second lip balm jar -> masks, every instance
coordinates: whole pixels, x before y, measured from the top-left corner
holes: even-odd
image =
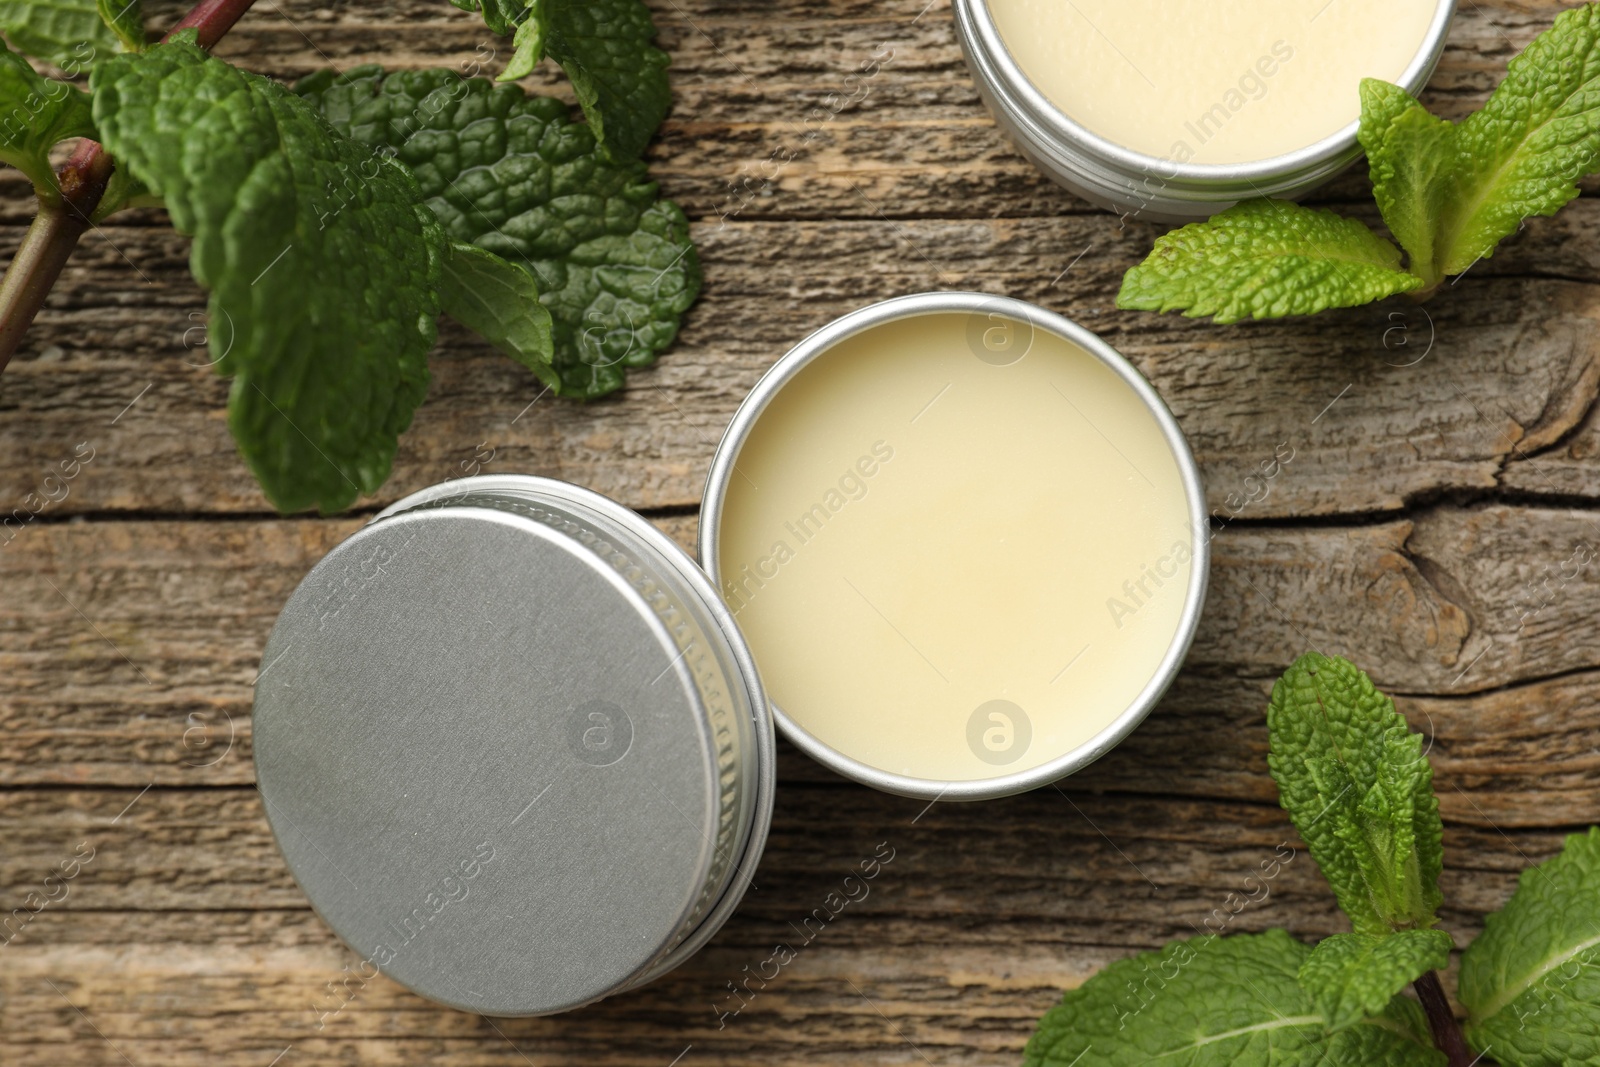
[[[1455,7],[1452,0],[1010,0],[954,0],[957,34],[979,90],[998,123],[1043,171],[1094,204],[1162,222],[1203,218],[1241,199],[1260,196],[1295,198],[1336,174],[1358,156],[1359,81],[1366,76],[1387,80],[1418,94],[1438,61]]]
[[[701,515],[700,556],[750,644],[781,728],[799,747],[842,774],[886,791],[928,799],[984,799],[1039,787],[1079,769],[1116,745],[1147,714],[1175,674],[1194,634],[1205,592],[1209,536],[1198,472],[1177,424],[1151,386],[1126,360],[1088,330],[1030,304],[972,293],[934,293],[891,300],[845,316],[812,335],[777,362],[739,409],[713,461]]]

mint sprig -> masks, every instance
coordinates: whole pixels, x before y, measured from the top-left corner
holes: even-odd
[[[1589,4],[1564,12],[1510,64],[1507,75],[1480,110],[1456,125],[1437,118],[1399,87],[1369,78],[1362,83],[1359,140],[1367,155],[1375,199],[1386,226],[1408,255],[1403,270],[1392,246],[1362,223],[1284,201],[1250,200],[1160,238],[1149,257],[1127,273],[1117,299],[1118,307],[1211,316],[1221,323],[1315,313],[1333,307],[1355,306],[1400,293],[1431,294],[1445,278],[1466,272],[1531,217],[1551,215],[1578,195],[1577,180],[1600,167],[1600,5]]]
[[[1355,928],[1307,947],[1282,931],[1182,941],[1111,964],[1046,1012],[1024,1055],[1027,1067],[1180,1063],[1194,1067],[1369,1067],[1386,1064],[1425,1067],[1600,1067],[1600,827],[1569,839],[1561,856],[1523,873],[1517,892],[1462,958],[1460,1000],[1471,1012],[1465,1033],[1452,1015],[1438,975],[1448,964],[1453,939],[1434,927],[1442,856],[1438,807],[1418,738],[1365,674],[1345,660],[1310,653],[1290,667],[1275,686],[1268,713],[1270,767],[1283,804]],[[1403,993],[1413,983],[1422,1003]]]
[[[700,292],[700,268],[682,210],[660,198],[639,157],[668,107],[667,57],[651,45],[656,28],[639,0],[471,0],[496,32],[518,31],[527,58],[547,51],[567,68],[590,122],[573,123],[565,103],[441,71],[409,72],[386,82],[374,67],[311,79],[299,95],[206,54],[250,5],[250,0],[202,0],[165,42],[147,50],[140,0],[0,0],[0,31],[76,76],[89,70],[92,94],[37,74],[29,60],[0,42],[0,162],[20,168],[34,183],[40,209],[0,283],[0,370],[15,352],[77,240],[90,225],[127,206],[165,206],[179,232],[193,237],[191,272],[209,293],[209,340],[218,372],[231,376],[229,427],[268,499],[281,510],[338,510],[380,487],[428,382],[427,358],[441,309],[478,331],[560,394],[592,399],[621,387],[626,369],[647,366],[675,338],[681,316]],[[49,162],[53,148],[79,139],[59,175]]]

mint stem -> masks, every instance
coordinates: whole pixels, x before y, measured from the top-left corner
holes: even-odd
[[[1435,1045],[1446,1055],[1450,1067],[1473,1067],[1474,1061],[1459,1024],[1455,1017],[1437,973],[1429,970],[1412,983],[1426,1012]]]
[[[178,22],[163,40],[168,40],[174,34],[182,30],[194,28],[198,30],[198,44],[203,48],[209,49],[220,40],[252,5],[255,0],[202,0]]]
[[[36,316],[99,205],[115,164],[99,143],[85,138],[58,173],[62,203],[53,205],[41,199],[39,212],[0,282],[0,371],[4,370]],[[202,0],[163,38],[185,29],[197,29],[199,45],[208,49],[223,37],[255,0]]]
[[[43,304],[49,291],[85,227],[83,221],[72,214],[61,203],[42,203],[0,285],[0,371],[4,367]]]

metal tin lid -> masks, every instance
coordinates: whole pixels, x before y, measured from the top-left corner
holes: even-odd
[[[572,1008],[655,976],[708,936],[741,895],[763,840],[771,801],[771,734],[761,728],[767,710],[736,633],[724,633],[663,554],[665,538],[619,506],[601,515],[585,492],[541,479],[469,479],[404,501],[329,553],[293,594],[267,644],[253,712],[256,765],[267,814],[289,865],[319,913],[375,969],[433,1000],[487,1014],[542,1014]],[[620,515],[649,532],[621,530]]]

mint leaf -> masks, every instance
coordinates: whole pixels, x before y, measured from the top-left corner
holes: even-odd
[[[444,237],[406,169],[335,133],[303,100],[265,78],[243,72],[197,48],[192,31],[141,54],[112,57],[93,72],[94,113],[103,144],[165,202],[178,231],[194,236],[190,269],[210,291],[210,337],[221,350],[218,371],[234,375],[228,420],[239,446],[270,500],[281,510],[336,510],[377,489],[388,475],[398,434],[407,426],[428,385],[427,354],[435,335]]]
[[[603,235],[575,247],[563,261],[545,264],[554,269],[559,282],[543,296],[552,314],[564,395],[590,399],[611,393],[623,384],[625,369],[648,366],[675,339],[681,314],[697,297],[701,282],[700,266],[688,233],[688,221],[675,203],[661,199],[642,211],[632,232]]]
[[[394,155],[415,173],[427,201],[452,238],[478,245],[530,270],[553,317],[554,361],[563,394],[591,400],[620,388],[627,368],[648,366],[676,335],[680,318],[698,295],[702,274],[682,210],[659,196],[642,163],[616,164],[599,154],[591,128],[571,121],[565,103],[480,79],[462,79],[448,69],[384,73],[369,65],[335,76],[330,71],[305,79],[295,88],[340,131]]]
[[[1400,269],[1400,251],[1358,221],[1281,200],[1247,200],[1203,222],[1192,223],[1160,237],[1146,260],[1126,273],[1117,300],[1118,308],[1160,311],[1181,310],[1188,316],[1212,316],[1220,323],[1312,313],[1334,307],[1355,306],[1420,287],[1422,280]]]
[[[569,79],[600,144],[614,161],[639,159],[670,107],[671,95],[666,71],[671,57],[651,44],[657,32],[648,8],[639,0],[535,0],[529,17],[541,21],[542,50],[560,64]]]
[[[530,17],[515,29],[513,40],[513,56],[497,81],[513,81],[526,76],[532,72],[545,55],[544,21],[537,17]]]
[[[1319,943],[1297,972],[1300,984],[1309,992],[1319,1012],[1327,1019],[1330,1032],[1341,1030],[1381,1011],[1405,987],[1425,972],[1446,968],[1452,943],[1450,936],[1441,930],[1407,930],[1385,935],[1336,934]]]
[[[141,0],[97,0],[97,12],[104,23],[116,36],[128,51],[141,51],[145,44],[142,7]]]
[[[1442,1067],[1445,1058],[1429,1046],[1420,1006],[1398,997],[1377,1013],[1333,1034],[1295,976],[1312,951],[1280,929],[1261,934],[1180,941],[1112,964],[1078,988],[1065,993],[1060,1003],[1045,1014],[1024,1053],[1024,1067],[1143,1067],[1153,1062],[1196,1067],[1319,1067]]]
[[[1483,934],[1466,949],[1460,969],[1459,999],[1468,1010],[1467,1037],[1474,1047],[1507,1067],[1575,1067],[1600,1065],[1600,827],[1569,837],[1560,855],[1521,874],[1517,891],[1501,911],[1487,917]]]
[[[539,290],[533,275],[526,269],[469,243],[453,242],[443,266],[442,303],[445,312],[479,334],[540,377],[553,388],[559,384],[559,376],[552,367],[553,347],[550,313],[539,301]]]
[[[67,138],[94,135],[89,95],[66,83],[45,78],[37,74],[26,60],[0,43],[0,118],[0,161],[16,167],[29,178],[40,198],[59,201],[57,181],[48,157],[51,146]]]
[[[1421,736],[1411,732],[1389,698],[1375,689],[1368,676],[1347,661],[1314,653],[1303,654],[1275,684],[1268,709],[1269,767],[1280,791],[1280,799],[1357,933],[1381,935],[1396,929],[1432,926],[1441,895],[1437,884],[1442,865],[1442,827],[1432,786],[1432,771],[1421,750]]]
[[[1363,79],[1361,86],[1362,114],[1358,137],[1367,155],[1374,194],[1386,225],[1409,255],[1408,270],[1430,283],[1438,280],[1435,253],[1436,227],[1448,209],[1461,163],[1453,125],[1434,116],[1400,87],[1374,79]]]
[[[99,53],[109,54],[116,49],[117,38],[101,18],[96,0],[0,0],[0,27],[15,48],[34,57],[65,66],[79,67],[94,61]]]
[[[640,0],[450,0],[455,6],[481,14],[490,31],[500,35],[514,34],[514,53],[499,81],[515,80],[528,75],[546,54],[556,61],[567,75],[604,153],[615,162],[638,160],[670,108],[671,95],[667,72],[671,57],[651,44],[657,32],[648,7]]]
[[[529,6],[527,0],[449,0],[452,5],[462,10],[479,14],[483,17],[486,26],[496,35],[505,36],[511,34],[519,23],[527,17]]]
[[[1443,275],[1460,274],[1481,258],[1490,256],[1500,240],[1517,231],[1525,217],[1551,214],[1578,195],[1577,179],[1600,166],[1600,7],[1590,4],[1562,12],[1552,26],[1509,63],[1508,73],[1481,110],[1469,116],[1456,129],[1458,173],[1449,208],[1440,218],[1437,259]]]

